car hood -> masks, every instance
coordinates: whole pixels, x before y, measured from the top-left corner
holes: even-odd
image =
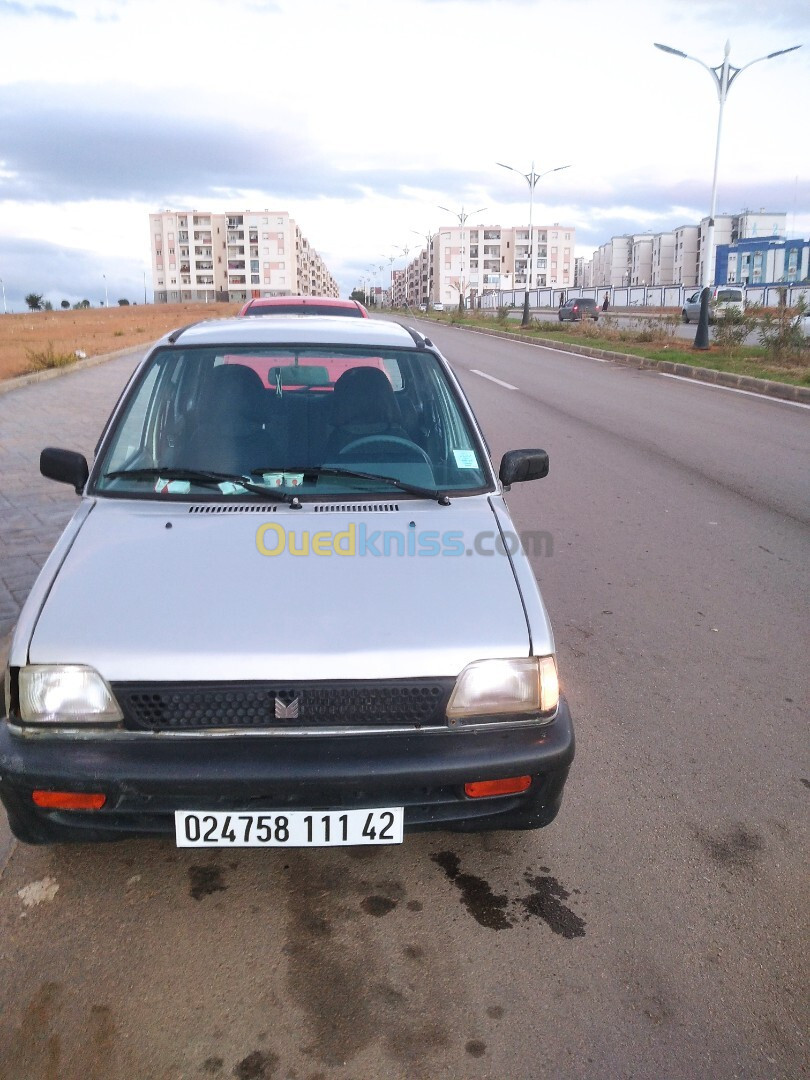
[[[457,674],[467,662],[486,656],[517,656],[554,651],[545,611],[529,637],[526,612],[510,558],[494,551],[498,527],[490,500],[483,496],[454,500],[450,508],[421,500],[347,506],[305,503],[299,511],[285,505],[165,503],[100,499],[83,523],[52,584],[28,647],[30,663],[84,663],[97,669],[110,681],[392,678]],[[354,537],[354,554],[292,554],[290,539],[300,551],[305,533],[331,536],[346,551]],[[267,553],[284,544],[279,554],[260,554],[256,537],[262,527],[262,546]],[[386,556],[384,534],[391,536]]]

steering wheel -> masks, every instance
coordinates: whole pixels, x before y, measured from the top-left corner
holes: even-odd
[[[343,457],[350,451],[375,444],[391,446],[397,450],[393,459],[403,461],[408,460],[403,451],[408,451],[410,455],[410,460],[423,460],[432,470],[433,466],[428,454],[417,444],[411,440],[397,436],[381,434],[361,437],[351,442],[340,450],[339,457]]]

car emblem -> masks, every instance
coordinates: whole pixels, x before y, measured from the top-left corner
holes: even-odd
[[[275,718],[280,719],[293,719],[299,717],[299,698],[295,697],[286,705],[279,697],[275,697]]]

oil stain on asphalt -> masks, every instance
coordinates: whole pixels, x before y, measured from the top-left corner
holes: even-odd
[[[198,901],[218,891],[225,891],[227,887],[224,882],[221,869],[212,865],[203,865],[201,866],[189,866],[188,871],[190,882],[190,894],[192,898]]]
[[[528,919],[540,919],[556,934],[567,939],[585,936],[585,921],[563,902],[571,898],[572,893],[561,885],[550,873],[548,867],[540,867],[540,875],[528,870],[523,877],[532,890],[528,895],[511,898],[505,894],[495,893],[486,881],[476,875],[461,872],[459,858],[453,851],[433,853],[430,858],[439,865],[461,893],[461,901],[478,923],[488,929],[497,930],[509,929]]]

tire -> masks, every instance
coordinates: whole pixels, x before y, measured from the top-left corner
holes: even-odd
[[[685,309],[683,310],[682,311],[682,322],[685,324],[689,324],[689,318],[687,313]]]

